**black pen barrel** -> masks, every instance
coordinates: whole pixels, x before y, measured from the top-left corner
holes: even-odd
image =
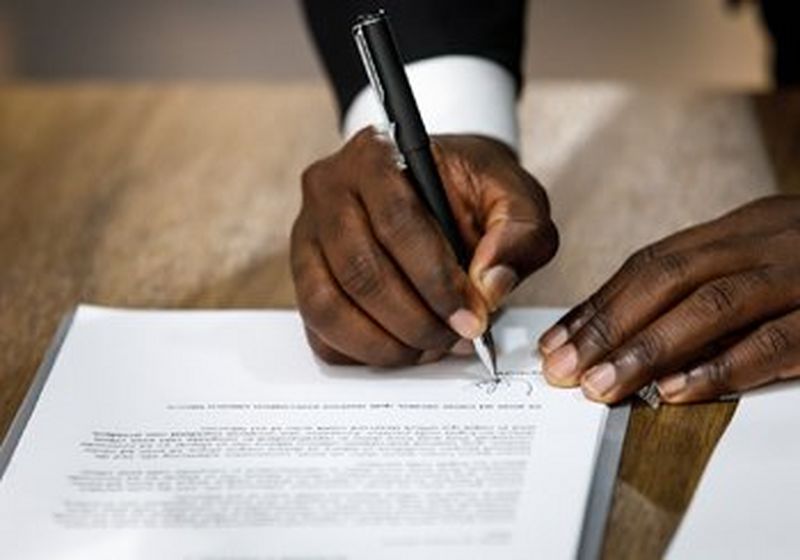
[[[393,126],[394,139],[406,162],[409,179],[416,191],[438,223],[442,232],[452,248],[462,269],[469,270],[470,255],[465,246],[451,208],[431,150],[430,141],[408,80],[402,59],[387,17],[383,12],[362,18],[356,28],[361,32],[368,47],[369,62],[378,79],[379,94],[388,117]]]
[[[418,195],[425,203],[431,213],[435,218],[442,232],[452,248],[461,267],[465,270],[469,270],[470,256],[464,243],[452,211],[434,159],[430,147],[424,148],[404,153],[405,162],[411,175],[410,180]]]
[[[376,14],[361,16],[353,29],[354,37],[369,78],[393,128],[392,135],[407,167],[406,174],[415,190],[437,222],[452,249],[461,268],[468,272],[471,259],[459,230],[431,149],[431,144],[407,77],[401,56],[385,13],[381,10]],[[496,356],[491,332],[488,328],[483,334],[473,340],[478,356],[496,380],[497,376]]]
[[[362,30],[366,41],[370,48],[370,55],[373,59],[374,68],[379,78],[382,91],[384,108],[390,121],[394,124],[394,138],[401,152],[417,150],[428,146],[429,139],[405,71],[404,64],[385,13],[371,17],[368,24],[363,25]]]

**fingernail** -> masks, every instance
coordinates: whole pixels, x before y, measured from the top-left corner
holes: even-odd
[[[464,356],[471,356],[474,352],[474,345],[471,340],[462,338],[451,347],[450,352],[455,355]]]
[[[688,383],[687,375],[683,373],[678,373],[661,378],[657,382],[657,387],[663,398],[670,398],[676,396],[684,390]]]
[[[598,396],[602,396],[610,390],[615,385],[617,376],[616,368],[610,363],[606,362],[592,368],[586,373],[584,383],[590,392]]]
[[[483,294],[492,306],[493,310],[501,304],[503,299],[511,292],[518,282],[518,277],[514,270],[505,265],[497,265],[483,272],[481,276],[481,281]]]
[[[458,310],[449,317],[448,322],[452,329],[464,338],[471,339],[479,337],[483,331],[483,326],[481,320],[471,311],[463,308]]]
[[[539,339],[539,350],[545,356],[553,352],[565,344],[569,338],[569,334],[566,328],[560,325],[557,325],[547,330]]]
[[[572,344],[567,344],[546,357],[543,366],[546,375],[551,378],[557,380],[564,380],[574,373],[578,364],[578,356],[576,347]]]

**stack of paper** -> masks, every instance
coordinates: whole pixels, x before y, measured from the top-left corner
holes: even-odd
[[[80,307],[51,368],[46,363],[37,382],[45,384],[26,426],[36,394],[35,387],[4,447],[6,467],[0,486],[0,540],[6,558],[78,558],[82,559],[173,558],[197,559],[568,558],[578,553],[593,473],[608,409],[585,400],[578,390],[550,389],[539,375],[531,341],[555,316],[553,312],[518,311],[509,313],[496,328],[503,381],[489,382],[478,360],[461,359],[396,371],[324,366],[308,351],[298,314],[286,312],[125,311]]]

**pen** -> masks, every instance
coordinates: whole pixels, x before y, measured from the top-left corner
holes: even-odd
[[[411,182],[417,193],[427,206],[453,250],[460,266],[466,271],[469,267],[470,257],[459,231],[452,212],[430,146],[430,141],[406,75],[402,60],[391,30],[388,18],[383,9],[376,13],[361,15],[352,29],[355,41],[370,83],[384,109],[389,125],[389,131],[401,155]],[[491,328],[487,328],[483,335],[473,340],[476,352],[493,377],[497,379],[496,354]]]

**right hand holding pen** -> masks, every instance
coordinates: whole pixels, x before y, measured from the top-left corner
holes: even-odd
[[[311,165],[302,175],[303,203],[291,236],[291,261],[298,306],[304,321],[310,345],[321,358],[332,363],[362,363],[379,366],[405,365],[435,359],[447,353],[458,340],[476,338],[487,328],[488,316],[521,280],[550,260],[558,247],[558,235],[550,217],[546,194],[537,181],[520,166],[514,154],[505,145],[485,137],[461,135],[438,136],[433,139],[433,149],[450,204],[466,245],[474,252],[468,274],[461,269],[444,236],[401,170],[396,167],[393,148],[388,138],[367,127],[334,154]]]

